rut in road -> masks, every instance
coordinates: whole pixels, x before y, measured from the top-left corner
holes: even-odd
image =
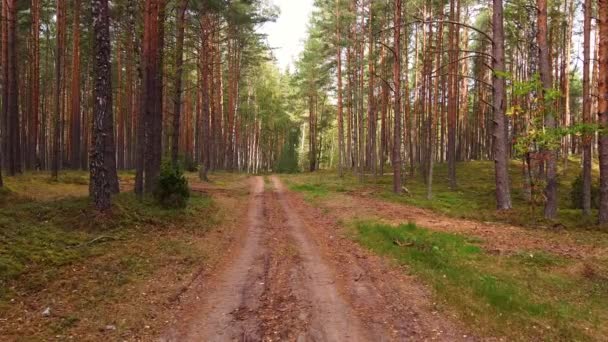
[[[187,315],[178,321],[161,340],[168,341],[383,341],[414,339],[462,340],[462,336],[447,321],[420,309],[419,300],[408,298],[421,294],[403,291],[403,278],[383,280],[385,270],[372,259],[360,261],[361,255],[322,231],[317,226],[327,222],[311,220],[310,212],[301,212],[307,208],[299,201],[294,207],[294,201],[277,176],[271,176],[272,189],[266,190],[262,177],[253,177],[248,214],[246,219],[247,229],[239,252],[218,279],[210,280],[205,292],[197,295],[204,299]],[[332,251],[332,247],[342,249],[341,255],[333,255]],[[396,287],[390,285],[390,281],[397,282]]]

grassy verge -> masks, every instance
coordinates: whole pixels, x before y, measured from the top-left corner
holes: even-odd
[[[7,188],[0,196],[0,338],[12,339],[21,336],[43,340],[57,337],[84,340],[108,338],[113,339],[154,335],[163,323],[156,320],[165,317],[164,308],[197,271],[211,256],[213,247],[206,244],[205,240],[210,230],[222,218],[212,198],[194,193],[186,209],[179,210],[166,210],[149,201],[140,202],[130,192],[114,196],[112,212],[101,216],[93,210],[86,195],[88,189],[86,173],[63,173],[58,182],[49,181],[47,175],[31,174],[7,179]],[[50,315],[41,314],[46,308],[50,308]]]
[[[448,216],[485,221],[501,222],[528,227],[550,227],[558,223],[567,229],[598,229],[595,218],[583,216],[580,210],[571,208],[570,192],[571,184],[580,172],[578,161],[569,161],[567,168],[563,169],[563,163],[560,163],[559,186],[559,216],[555,223],[547,221],[543,218],[543,205],[540,201],[536,204],[525,201],[522,190],[523,184],[521,162],[512,161],[510,169],[513,203],[513,210],[507,213],[500,213],[495,210],[494,176],[493,163],[489,161],[476,161],[457,164],[458,187],[454,190],[450,189],[447,174],[447,164],[439,164],[435,166],[432,199],[427,199],[427,187],[422,176],[418,174],[414,177],[407,179],[405,185],[409,193],[398,196],[392,193],[392,175],[378,176],[367,175],[363,183],[359,182],[357,177],[350,173],[341,179],[335,171],[322,171],[311,174],[302,174],[285,176],[286,181],[292,190],[302,192],[311,196],[322,196],[332,192],[358,192],[395,202],[413,205],[429,209]]]
[[[608,318],[608,269],[585,269],[586,265],[543,252],[529,251],[509,256],[498,256],[485,253],[474,241],[460,235],[430,231],[411,224],[395,227],[372,222],[355,222],[356,240],[374,252],[391,257],[400,263],[408,265],[410,270],[433,288],[439,298],[454,310],[478,332],[488,336],[504,336],[511,340],[601,340],[608,336],[608,330],[605,323]],[[574,271],[582,267],[582,272]]]

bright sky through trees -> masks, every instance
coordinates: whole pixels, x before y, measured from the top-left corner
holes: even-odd
[[[303,48],[303,42],[306,37],[307,29],[307,24],[309,21],[309,17],[313,9],[314,0],[269,0],[280,8],[280,14],[276,22],[270,22],[263,25],[260,30],[264,33],[268,35],[268,41],[271,48],[273,48],[274,54],[277,59],[279,68],[283,70],[288,67],[292,69],[294,61],[299,55]]]

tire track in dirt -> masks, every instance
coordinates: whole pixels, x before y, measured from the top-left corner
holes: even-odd
[[[309,237],[301,219],[286,200],[284,189],[280,181],[276,176],[271,176],[275,194],[286,218],[286,225],[299,250],[301,257],[301,263],[308,280],[301,285],[306,286],[312,306],[311,311],[311,324],[305,340],[322,341],[378,341],[383,339],[372,339],[364,333],[358,318],[350,306],[340,294],[336,285],[336,276],[322,258],[319,250]]]
[[[262,177],[255,177],[252,182],[247,221],[248,228],[244,244],[235,260],[211,289],[209,293],[201,294],[206,300],[197,310],[198,314],[193,317],[184,317],[183,324],[172,328],[161,340],[166,341],[254,341],[259,339],[258,328],[260,324],[255,315],[250,314],[259,307],[259,299],[264,289],[263,284],[266,265],[264,254],[260,246],[263,233],[263,206],[264,184]]]
[[[442,316],[422,305],[428,299],[411,278],[402,277],[402,272],[389,269],[376,259],[366,257],[352,242],[336,239],[327,217],[311,215],[314,209],[300,201],[285,189],[279,178],[271,176],[273,191],[265,191],[263,179],[259,177],[252,178],[252,188],[243,240],[237,248],[238,252],[219,277],[205,280],[206,287],[193,290],[189,297],[201,298],[200,303],[191,299],[190,307],[161,340],[166,341],[344,341],[463,340],[462,335]]]
[[[282,198],[283,205],[299,222],[300,230],[309,237],[311,245],[315,246],[315,254],[324,260],[325,264],[332,267],[335,275],[336,287],[353,309],[363,326],[361,329],[368,334],[360,340],[379,341],[475,341],[476,339],[462,329],[455,318],[440,312],[435,308],[427,289],[401,269],[393,266],[384,259],[368,252],[351,240],[343,236],[335,219],[320,210],[305,203],[303,199],[287,190],[277,177],[273,177],[273,181]],[[350,341],[341,337],[338,341]]]

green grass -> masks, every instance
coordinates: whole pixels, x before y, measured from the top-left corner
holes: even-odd
[[[102,255],[110,250],[109,245],[127,241],[155,230],[172,229],[205,229],[211,222],[201,222],[198,213],[213,205],[209,197],[194,194],[187,208],[180,210],[170,210],[162,208],[150,200],[139,202],[132,193],[123,193],[113,198],[113,207],[110,214],[101,216],[93,209],[88,198],[76,196],[80,191],[86,191],[87,185],[80,180],[86,179],[84,174],[74,173],[62,176],[58,182],[51,182],[40,175],[26,176],[10,179],[8,187],[10,191],[5,190],[0,196],[3,204],[0,208],[0,301],[6,299],[11,283],[23,279],[28,279],[23,284],[31,291],[39,290],[48,282],[54,280],[61,267],[79,262],[87,258]],[[130,270],[138,268],[134,258],[126,258],[120,269]],[[39,199],[33,199],[35,185],[38,189]],[[85,189],[74,189],[73,183]],[[67,197],[58,197],[63,191]],[[174,247],[174,252],[181,249]]]
[[[165,321],[172,300],[202,267],[216,263],[228,239],[225,235],[208,234],[226,215],[222,203],[213,201],[211,197],[194,192],[186,208],[177,210],[165,209],[156,204],[153,199],[137,200],[131,192],[125,192],[113,197],[111,213],[99,214],[88,199],[88,173],[71,171],[61,173],[58,181],[51,181],[48,173],[34,172],[15,177],[5,177],[6,187],[0,191],[0,318],[0,339],[15,340],[23,337],[34,340],[66,339],[70,335],[82,340],[99,340],[107,337],[108,332],[99,330],[109,323],[117,327],[116,335],[109,338],[158,334],[156,320]],[[25,317],[38,317],[45,307],[52,307],[52,316],[33,320]],[[236,176],[222,175],[216,178],[242,185]],[[121,173],[121,180],[132,178],[130,173]]]
[[[313,198],[324,197],[329,194],[329,190],[322,184],[302,184],[298,185],[293,185],[289,188],[294,191],[302,192],[306,194],[308,198]]]
[[[367,175],[363,183],[359,182],[357,177],[349,172],[341,179],[334,170],[322,171],[311,174],[285,175],[284,178],[292,190],[310,194],[318,197],[341,192],[364,193],[382,199],[429,209],[448,216],[485,221],[502,222],[527,227],[553,227],[557,222],[566,229],[601,230],[597,225],[595,217],[584,217],[580,210],[571,208],[570,192],[571,184],[580,172],[579,161],[571,160],[565,170],[561,161],[558,182],[559,208],[558,218],[554,221],[548,221],[543,218],[543,202],[529,203],[524,199],[522,189],[523,183],[521,161],[512,161],[510,165],[511,187],[513,210],[507,213],[495,211],[495,194],[493,161],[472,161],[457,164],[457,188],[453,190],[449,187],[446,164],[437,164],[434,169],[433,194],[431,199],[427,199],[427,187],[422,176],[418,173],[413,177],[408,177],[404,185],[408,189],[408,194],[396,195],[392,192],[392,175],[376,176]],[[594,168],[594,178],[600,177]]]
[[[510,340],[540,339],[545,340],[602,340],[608,332],[604,324],[608,316],[608,285],[603,276],[591,277],[586,273],[574,274],[568,271],[576,262],[544,252],[531,251],[509,256],[498,256],[487,254],[475,242],[460,235],[432,231],[409,224],[396,227],[372,222],[356,222],[354,226],[356,231],[356,239],[363,245],[377,253],[391,257],[400,263],[408,265],[410,270],[433,288],[438,297],[483,335],[505,336]]]

